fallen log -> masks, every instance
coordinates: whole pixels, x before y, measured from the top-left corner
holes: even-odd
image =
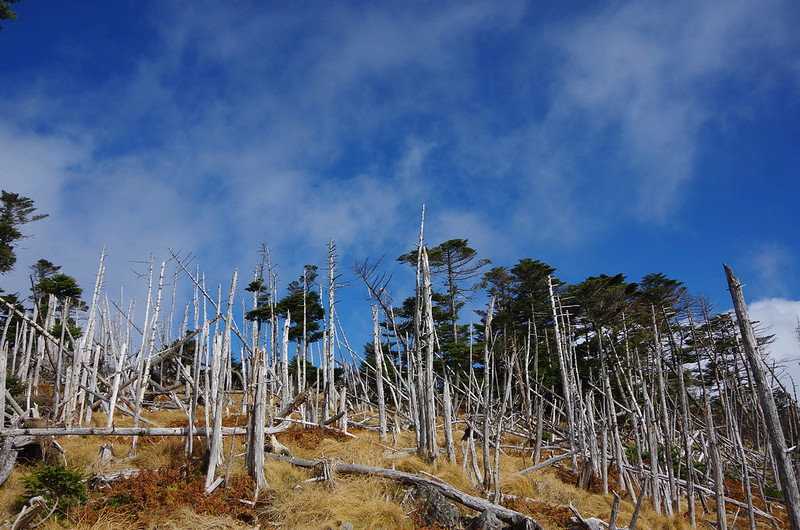
[[[609,527],[609,525],[603,521],[597,518],[584,518],[579,512],[571,503],[568,506],[575,516],[573,526],[572,524],[571,529],[591,530],[603,530]]]
[[[89,483],[92,485],[108,484],[119,481],[126,480],[139,475],[140,474],[140,470],[136,468],[131,468],[107,473],[97,472],[92,475],[89,479]]]
[[[543,468],[553,464],[559,461],[564,460],[571,457],[579,451],[575,450],[563,454],[554,456],[549,459],[534,465],[530,467],[520,471],[515,474],[519,475],[523,475]]]
[[[29,499],[29,504],[24,506],[11,526],[11,530],[22,530],[26,528],[43,512],[46,507],[43,497],[39,496]],[[40,523],[44,521],[43,519]]]
[[[303,404],[307,400],[308,396],[308,388],[296,396],[296,398],[291,402],[287,404],[280,410],[275,419],[276,424],[282,418],[289,416],[296,408]]]
[[[535,520],[521,513],[493,503],[488,500],[467,494],[440,480],[433,480],[408,473],[389,469],[338,462],[330,463],[332,471],[344,474],[377,476],[394,480],[403,483],[436,488],[447,498],[457,502],[471,509],[482,512],[491,509],[497,514],[498,518],[512,524],[517,528],[523,528],[533,530],[543,530],[542,526]],[[270,458],[284,461],[296,466],[311,469],[324,463],[320,460],[315,461],[272,454],[264,454]]]
[[[190,434],[194,436],[204,436],[211,433],[211,429],[205,428],[194,428],[190,431],[189,427],[157,427],[153,428],[137,427],[118,427],[109,429],[96,427],[84,427],[80,428],[16,428],[0,429],[0,437],[33,436],[56,436],[79,435],[118,436],[186,436]],[[246,435],[246,427],[222,427],[222,436],[241,435]],[[283,422],[277,426],[264,428],[264,434],[275,434],[288,429],[290,422]]]
[[[283,422],[293,423],[304,426],[309,427],[316,428],[320,428],[335,434],[342,435],[352,438],[356,439],[357,436],[339,429],[325,425],[316,423],[289,418],[284,417],[280,418],[276,418],[276,420],[279,419]],[[265,430],[266,435],[270,433]]]
[[[12,437],[9,437],[5,439],[2,450],[0,452],[0,486],[2,486],[11,474],[20,449],[16,443],[16,439]]]

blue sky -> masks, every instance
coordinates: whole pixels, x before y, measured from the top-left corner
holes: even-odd
[[[346,278],[354,260],[382,257],[395,272],[397,300],[408,294],[410,274],[394,263],[394,257],[414,247],[421,204],[426,204],[426,237],[431,244],[460,236],[498,266],[529,257],[550,263],[565,282],[578,282],[590,275],[623,273],[634,281],[654,271],[683,281],[692,293],[705,293],[721,311],[731,307],[721,263],[732,265],[758,318],[781,334],[775,357],[800,357],[793,331],[800,308],[797,203],[800,192],[800,5],[791,1],[641,2],[364,2],[156,1],[72,2],[37,0],[17,3],[18,21],[5,21],[0,40],[0,187],[31,197],[49,218],[29,227],[15,272],[0,278],[5,291],[26,291],[28,266],[40,258],[51,259],[90,291],[101,247],[108,250],[106,287],[110,295],[141,292],[141,260],[168,258],[167,247],[192,254],[211,284],[227,284],[235,267],[247,278],[258,259],[258,245],[269,244],[283,285],[300,275],[303,263],[323,265],[328,238],[334,238]],[[367,342],[370,312],[354,278],[338,312],[353,344]]]

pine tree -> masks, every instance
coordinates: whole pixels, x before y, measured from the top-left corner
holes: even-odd
[[[45,218],[47,214],[33,214],[36,210],[32,199],[2,190],[0,197],[0,274],[6,273],[13,269],[16,262],[16,256],[14,252],[15,243],[26,236],[19,230],[22,225]]]

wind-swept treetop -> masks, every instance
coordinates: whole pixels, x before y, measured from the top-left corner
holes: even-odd
[[[288,286],[288,294],[276,303],[274,307],[270,309],[269,300],[269,294],[265,292],[261,280],[257,280],[251,283],[247,290],[259,293],[257,307],[247,313],[246,319],[264,322],[268,322],[275,315],[282,317],[289,315],[291,324],[289,331],[289,337],[290,341],[304,340],[309,343],[319,340],[323,334],[320,328],[320,322],[324,317],[325,312],[320,300],[318,292],[313,288],[318,275],[316,266],[306,265],[304,269],[304,274],[296,281],[291,282]]]
[[[16,20],[17,16],[17,13],[11,9],[11,5],[20,1],[18,0],[0,0],[0,20]],[[2,31],[2,25],[0,25],[0,31]]]
[[[450,320],[452,328],[452,339],[454,343],[458,343],[458,332],[457,328],[458,312],[464,301],[471,300],[475,288],[474,284],[463,285],[465,281],[478,277],[482,268],[491,263],[489,259],[478,259],[478,251],[468,246],[468,239],[450,239],[428,250],[428,258],[432,276],[441,278],[447,290],[448,303],[450,311]],[[398,261],[407,263],[416,268],[418,256],[417,250],[398,256]]]
[[[676,309],[685,301],[686,289],[681,281],[668,278],[664,273],[652,273],[643,277],[639,285],[639,292],[637,296],[642,303],[653,307],[657,311],[668,311]],[[645,308],[647,311],[651,308]]]
[[[496,313],[494,319],[498,327],[509,326],[518,328],[534,321],[545,324],[552,320],[552,314],[549,308],[549,299],[548,278],[554,274],[555,268],[539,260],[524,258],[512,267],[494,267],[484,275],[481,284],[486,290],[489,297],[494,297],[496,301]],[[560,280],[553,278],[553,285],[562,285]]]
[[[612,276],[601,274],[600,276],[587,278],[584,282],[569,287],[568,291],[570,298],[577,302],[580,309],[580,313],[597,327],[605,326],[617,320],[637,293],[637,284],[626,282],[623,273]]]
[[[14,244],[19,240],[25,237],[19,228],[25,224],[45,218],[47,214],[34,214],[36,208],[32,199],[2,190],[0,197],[0,274],[8,272],[13,269],[16,259],[14,251]]]

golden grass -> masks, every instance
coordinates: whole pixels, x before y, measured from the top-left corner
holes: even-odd
[[[21,480],[24,471],[17,465],[5,483],[0,489],[0,520],[9,520],[13,521],[22,505],[18,501],[18,496],[24,492],[24,487]]]
[[[291,489],[278,489],[278,484],[273,483],[275,497],[268,511],[270,517],[279,527],[304,529],[333,527],[337,528],[342,521],[350,521],[358,528],[414,528],[405,511],[396,501],[397,488],[379,479],[360,477],[336,477],[332,485],[319,482],[300,482]]]
[[[96,523],[90,524],[80,521],[68,527],[76,530],[183,530],[189,528],[200,530],[229,530],[248,529],[253,527],[226,516],[220,516],[200,515],[188,508],[183,508],[174,512],[169,512],[155,521],[133,521],[128,517],[110,512],[104,512]],[[62,524],[55,520],[49,520],[40,527],[44,530],[52,530],[64,528]]]
[[[330,481],[310,481],[315,473],[278,460],[266,459],[265,474],[269,487],[263,494],[253,514],[261,526],[306,529],[337,528],[342,521],[350,521],[358,528],[413,528],[414,524],[408,515],[413,507],[406,500],[408,487],[386,480],[370,477],[337,475]],[[442,457],[434,468],[414,454],[404,455],[386,449],[392,442],[379,440],[376,432],[360,429],[354,430],[357,439],[336,436],[327,431],[295,428],[277,435],[279,441],[290,448],[295,456],[307,459],[325,458],[368,466],[391,468],[411,473],[429,473],[467,493],[478,495],[468,475],[462,470],[460,450],[457,463],[449,463]],[[514,506],[539,520],[548,528],[556,528],[565,521],[564,507],[571,503],[585,516],[608,520],[613,498],[578,489],[565,471],[556,472],[555,466],[569,467],[566,462],[523,476],[514,474],[530,464],[530,452],[525,459],[520,451],[511,450],[500,456],[501,489],[505,493],[537,501]],[[162,469],[184,458],[184,437],[144,437],[139,439],[136,457],[128,458],[131,442],[129,437],[68,436],[57,439],[65,451],[68,465],[84,469],[87,474],[97,471],[108,472],[127,468]],[[137,522],[108,510],[99,512],[97,523],[75,521],[72,527],[83,530],[158,528],[186,528],[209,529],[248,528],[245,524],[228,517],[200,515],[187,508],[155,514]],[[17,497],[23,490],[20,476],[28,470],[23,466],[19,466],[0,490],[0,519],[13,520],[18,510]],[[672,518],[657,514],[649,503],[644,502],[637,526],[644,529],[681,530],[690,528],[683,517]],[[219,473],[225,473],[232,444],[231,476],[245,475],[243,437],[224,439],[224,463]],[[160,426],[186,425],[183,411],[143,411],[147,419]],[[116,454],[115,461],[100,467],[98,456],[99,445],[112,443]],[[635,505],[628,499],[623,497],[620,508],[619,525],[628,525]],[[414,432],[404,431],[397,436],[395,448],[407,448],[415,446]],[[119,427],[132,426],[132,418],[117,413],[114,424]],[[238,409],[231,407],[226,425],[243,424],[243,418],[234,416]],[[106,422],[105,414],[95,413],[90,425],[104,427]],[[713,514],[703,514],[698,503],[698,522],[715,519]],[[49,521],[40,528],[60,528],[58,521]],[[503,444],[520,445],[522,440],[510,438]],[[746,514],[741,513],[736,526],[746,523]],[[202,439],[196,439],[195,447],[203,447]]]

